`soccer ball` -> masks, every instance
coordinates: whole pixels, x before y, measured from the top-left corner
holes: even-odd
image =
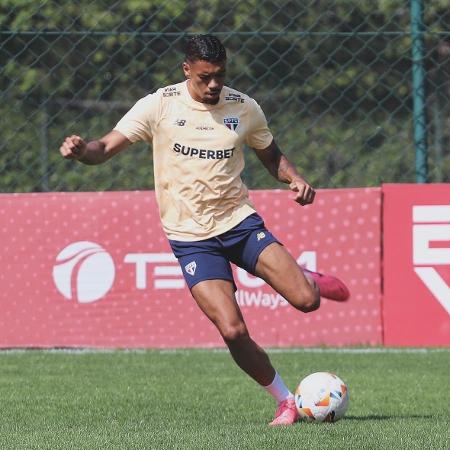
[[[328,372],[316,372],[305,377],[298,386],[295,392],[295,403],[301,420],[320,422],[335,422],[343,417],[348,407],[349,399],[348,389],[345,383],[336,375]]]

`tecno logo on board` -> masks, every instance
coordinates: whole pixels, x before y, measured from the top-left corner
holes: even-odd
[[[413,206],[412,214],[413,218],[413,262],[415,272],[436,299],[450,315],[450,287],[435,267],[444,266],[450,266],[450,205],[421,205],[419,206]]]
[[[110,290],[114,282],[115,276],[115,266],[112,258],[107,251],[97,244],[89,241],[80,241],[69,245],[60,252],[56,258],[56,263],[53,269],[53,279],[58,290],[67,300],[75,300],[81,303],[90,303],[100,299]]]
[[[94,242],[86,241],[81,241],[70,244],[57,255],[53,271],[53,280],[59,292],[68,300],[74,300],[80,303],[91,303],[103,299],[113,286],[116,276],[115,264],[111,255],[102,247]],[[149,269],[151,269],[153,289],[157,290],[164,289],[182,289],[186,286],[181,269],[175,256],[171,253],[142,253],[126,253],[122,262],[133,266],[134,272],[135,288],[139,290],[148,289]],[[266,283],[259,278],[250,275],[243,269],[237,267],[236,274],[236,283],[245,288],[253,289],[261,287]],[[306,251],[301,253],[296,262],[301,265],[311,270],[316,270],[316,251]]]

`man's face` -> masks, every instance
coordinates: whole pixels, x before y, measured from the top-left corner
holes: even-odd
[[[183,70],[185,75],[188,80],[188,90],[193,99],[201,103],[216,104],[219,100],[220,93],[224,84],[226,72],[226,63],[213,63],[202,60],[197,60],[195,61],[187,61],[183,63]]]

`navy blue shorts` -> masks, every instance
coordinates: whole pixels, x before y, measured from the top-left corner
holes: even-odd
[[[264,221],[258,214],[254,213],[246,218],[232,229],[220,235],[205,240],[184,242],[184,241],[169,240],[172,249],[179,262],[186,281],[190,289],[196,284],[203,280],[222,279],[232,281],[235,286],[230,262],[244,269],[253,275],[258,258],[263,249],[272,243],[279,242],[265,227]]]

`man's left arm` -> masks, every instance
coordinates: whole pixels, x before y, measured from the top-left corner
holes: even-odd
[[[288,184],[291,190],[296,194],[294,200],[301,205],[305,205],[313,203],[315,195],[315,192],[311,185],[300,175],[295,167],[279,149],[274,140],[271,143],[266,149],[254,149],[257,156],[272,176],[281,182]]]

